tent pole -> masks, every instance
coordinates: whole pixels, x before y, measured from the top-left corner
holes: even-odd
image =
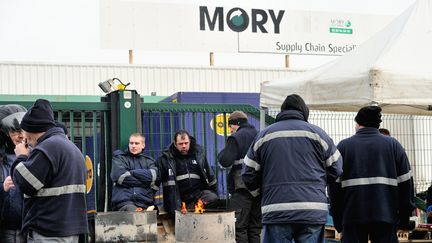
[[[263,107],[260,107],[260,130],[263,130],[265,127],[265,120],[266,112],[267,108]]]

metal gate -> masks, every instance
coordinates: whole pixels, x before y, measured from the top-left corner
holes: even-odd
[[[145,153],[155,159],[161,155],[162,150],[171,144],[173,136],[177,130],[182,129],[188,130],[196,139],[198,144],[204,147],[207,158],[218,179],[219,187],[219,196],[227,199],[226,182],[226,171],[219,167],[216,160],[217,154],[225,145],[226,139],[230,132],[227,123],[227,114],[240,109],[249,115],[251,123],[259,128],[259,110],[250,105],[203,104],[141,103],[142,132],[146,138],[146,144]],[[92,160],[93,170],[89,175],[93,180],[92,190],[88,193],[88,205],[89,213],[101,212],[110,210],[110,203],[112,184],[110,176],[112,153],[112,141],[110,120],[111,114],[111,106],[109,102],[58,102],[52,101],[55,119],[65,124],[69,132],[68,137],[82,152],[83,156],[87,156]],[[29,108],[34,102],[16,102],[0,101],[0,105],[15,103]]]
[[[172,143],[175,132],[180,129],[184,129],[188,131],[205,150],[206,156],[218,179],[219,193],[220,198],[227,199],[226,180],[226,171],[217,164],[217,153],[225,146],[225,142],[230,132],[227,122],[228,114],[236,110],[241,110],[248,114],[250,123],[259,128],[259,110],[251,105],[202,104],[182,104],[158,103],[156,104],[142,104],[142,110],[143,132],[146,138],[146,147],[145,152],[150,156],[156,159],[160,156],[163,149]]]

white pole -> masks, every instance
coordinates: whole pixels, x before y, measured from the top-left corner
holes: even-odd
[[[262,130],[266,127],[265,123],[265,119],[267,108],[265,107],[260,107],[260,130]]]

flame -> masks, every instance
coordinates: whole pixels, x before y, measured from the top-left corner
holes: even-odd
[[[202,200],[200,199],[199,198],[195,206],[195,213],[197,213],[201,214],[205,211],[204,208],[204,204]]]
[[[187,212],[186,204],[187,203],[183,202],[182,203],[181,213],[186,214]]]

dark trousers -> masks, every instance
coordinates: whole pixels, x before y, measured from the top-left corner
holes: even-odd
[[[380,223],[376,223],[360,224],[344,225],[342,233],[342,243],[367,243],[369,239],[371,243],[398,243],[397,232],[397,226],[392,224],[384,223]]]
[[[25,237],[20,233],[20,230],[14,230],[0,229],[0,243],[25,243],[26,241]]]
[[[229,209],[235,211],[236,223],[235,221],[236,233],[236,243],[260,243],[260,235],[262,226],[261,221],[261,197],[254,197],[246,190],[239,189],[235,191],[232,195],[230,201]]]

